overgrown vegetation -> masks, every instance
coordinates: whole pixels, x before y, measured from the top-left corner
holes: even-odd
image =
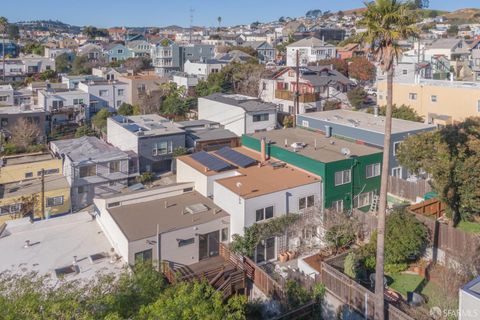
[[[403,104],[399,107],[396,106],[398,105],[393,105],[392,108],[392,117],[394,118],[412,121],[418,122],[422,122],[424,121],[423,117],[418,114],[414,109],[409,106]],[[381,106],[380,108],[379,106],[378,114],[382,116],[385,116],[386,112],[386,108],[385,106]],[[373,114],[374,112],[374,108],[372,107],[367,110],[367,113]]]

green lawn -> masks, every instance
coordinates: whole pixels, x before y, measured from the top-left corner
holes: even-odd
[[[424,278],[418,275],[414,274],[404,274],[400,273],[393,275],[389,275],[393,282],[389,284],[390,288],[400,293],[406,298],[407,296],[407,292],[411,292],[416,290],[420,285],[424,279]]]
[[[427,305],[428,309],[435,306],[438,306],[444,309],[456,309],[458,306],[458,296],[455,298],[448,298],[446,294],[443,291],[441,287],[434,282],[430,281],[426,285],[420,293],[428,298]]]
[[[476,222],[461,221],[458,225],[457,228],[466,232],[471,233],[480,233],[480,223]]]

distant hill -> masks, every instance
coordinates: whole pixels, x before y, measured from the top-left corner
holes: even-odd
[[[480,9],[474,8],[464,8],[466,9],[462,9],[458,10],[445,14],[445,17],[453,22],[464,23],[462,22],[475,23],[479,23],[480,21]]]
[[[366,11],[366,7],[361,7],[363,8],[352,9],[346,10],[342,10],[342,12],[346,15],[351,15],[355,13],[358,15],[362,14]]]
[[[72,25],[56,20],[36,20],[32,21],[20,21],[15,23],[22,29],[28,30],[49,31],[61,32],[76,33],[80,33],[81,27]]]

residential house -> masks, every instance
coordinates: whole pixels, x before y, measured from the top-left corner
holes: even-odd
[[[327,99],[334,99],[341,102],[346,100],[346,92],[354,85],[349,79],[339,72],[335,70],[330,66],[308,66],[299,69],[299,114],[321,110],[324,103]],[[296,69],[291,67],[281,69],[269,77],[263,77],[259,83],[259,97],[264,101],[279,105],[279,110],[291,114],[295,113],[294,104],[295,106],[294,97],[297,90],[296,81]]]
[[[480,40],[477,40],[472,44],[471,49],[471,61],[470,66],[473,72],[473,81],[480,81]]]
[[[97,68],[92,68],[92,75],[101,78],[108,80],[119,80],[120,77],[133,74],[133,70],[129,70],[123,67],[95,67]]]
[[[95,137],[85,136],[80,138],[54,141],[50,142],[50,148],[53,154],[58,158],[62,160],[63,170],[63,174],[67,180],[71,189],[72,209],[77,211],[93,203],[93,198],[96,196],[113,194],[119,192],[127,187],[129,179],[135,178],[138,174],[138,158],[134,153],[122,151]]]
[[[101,46],[96,44],[91,43],[87,43],[80,47],[79,47],[77,52],[78,56],[82,56],[86,57],[87,60],[92,62],[97,61],[104,58],[104,52]]]
[[[88,109],[90,105],[90,95],[86,92],[76,89],[60,89],[46,88],[48,89],[38,91],[38,96],[37,100],[38,106],[47,112],[50,123],[50,128],[52,129],[57,125],[76,124],[80,124],[89,119],[85,117],[90,114]]]
[[[180,129],[186,130],[186,148],[193,152],[217,150],[227,146],[232,148],[240,146],[240,138],[230,130],[224,128],[217,122],[206,120],[192,120],[188,121],[176,122]]]
[[[20,57],[23,64],[23,72],[28,75],[45,72],[46,71],[51,70],[55,71],[55,61],[52,59],[43,57],[33,54],[29,54]]]
[[[227,53],[220,53],[215,56],[215,59],[226,63],[237,62],[241,63],[249,61],[251,59],[255,59],[254,57],[242,51],[238,50],[232,50]]]
[[[3,52],[5,52],[5,57],[12,58],[17,58],[20,52],[20,48],[15,41],[6,38],[4,42],[3,39],[0,39],[0,57],[3,57]],[[5,49],[3,49],[3,46],[5,46]]]
[[[80,82],[94,80],[94,81],[101,80],[106,80],[103,77],[95,75],[62,75],[62,85],[66,88],[73,90],[74,89],[78,89],[79,85]],[[51,87],[55,86],[55,83],[50,83]],[[96,68],[93,68],[92,71],[93,73]],[[46,89],[46,85],[45,84],[45,88],[38,88],[41,89]]]
[[[13,87],[9,84],[5,84],[7,85],[0,85],[0,106],[10,106],[14,105],[14,91]]]
[[[213,59],[206,59],[208,60],[194,61],[187,60],[184,65],[184,72],[188,74],[197,76],[199,79],[204,80],[211,74],[221,72],[219,71],[228,64],[219,60]]]
[[[336,56],[337,54],[337,57],[343,60],[351,59],[352,58],[361,56],[365,56],[365,52],[366,53],[364,49],[362,49],[361,45],[357,43],[351,43],[341,47],[337,47],[336,52],[337,50]]]
[[[277,125],[277,106],[271,103],[266,103],[255,97],[236,94],[231,94],[215,93],[205,97],[198,98],[198,118],[212,121],[220,123],[225,128],[240,136],[244,134],[275,129]]]
[[[297,58],[297,53],[298,51],[299,66],[306,66],[310,63],[315,63],[318,61],[332,58],[336,58],[337,55],[335,46],[317,38],[313,37],[309,37],[288,45],[286,48],[286,54],[287,58],[286,65],[289,66],[296,66]]]
[[[185,147],[185,131],[178,128],[176,124],[156,114],[148,114],[150,115],[128,116],[115,116],[107,119],[107,142],[124,151],[131,151],[138,155],[140,168],[140,172],[159,172],[172,170],[173,151],[180,147]]]
[[[142,99],[145,95],[150,95],[152,92],[160,90],[160,86],[168,80],[163,77],[158,76],[155,72],[144,72],[133,75],[124,75],[119,77],[118,80],[122,82],[127,84],[126,100],[125,102],[133,105],[137,105],[141,103]]]
[[[185,88],[188,96],[195,96],[196,94],[195,89],[198,84],[199,80],[199,78],[195,75],[188,74],[185,72],[175,72],[171,73],[172,78],[171,81],[172,82],[176,84],[178,88],[183,87]]]
[[[193,190],[193,183],[183,183],[165,187],[160,187],[107,197],[99,197],[94,200],[97,220],[116,252],[130,265],[147,261],[158,261],[175,265],[188,266],[219,255],[220,243],[229,241],[229,230],[230,218],[228,213],[220,208],[210,199]]]
[[[128,49],[125,45],[118,43],[111,43],[113,44],[108,44],[104,49],[108,58],[108,61],[111,62],[123,61],[133,56],[133,55],[129,48]]]
[[[296,21],[290,21],[285,24],[282,30],[282,36],[284,39],[284,41],[288,40],[288,37],[293,35],[294,33],[303,32],[307,31],[307,29],[303,23],[295,20]]]
[[[40,219],[70,212],[70,188],[65,178],[61,173],[62,169],[61,162],[50,155],[51,154],[29,154],[8,156],[4,156],[1,161],[0,190],[0,223],[10,219],[17,219],[25,216],[29,216],[34,219]],[[44,178],[44,205],[43,212],[41,206],[42,178],[42,174]]]
[[[385,117],[363,112],[344,110],[333,110],[327,111],[304,114],[297,116],[297,126],[303,127],[323,133],[327,136],[332,136],[352,140],[358,143],[372,146],[380,148],[384,147]],[[392,121],[392,133],[390,149],[389,165],[390,175],[403,179],[407,179],[411,175],[406,168],[402,167],[397,159],[396,154],[402,142],[409,136],[425,132],[436,130],[436,126],[417,122],[393,118]]]
[[[276,52],[275,47],[274,49],[272,45],[265,41],[247,41],[242,44],[243,47],[250,47],[254,49],[256,51],[258,60],[262,63],[266,63],[271,62],[275,60]]]
[[[132,55],[132,57],[150,57],[151,47],[150,43],[144,40],[136,40],[134,41],[130,41],[126,43],[127,48],[129,49]]]
[[[320,177],[323,182],[321,201],[321,208],[332,208],[338,211],[350,211],[353,207],[365,211],[369,210],[375,196],[380,191],[380,170],[382,159],[382,150],[374,147],[359,144],[334,137],[328,137],[318,132],[299,128],[290,128],[288,129],[266,131],[242,136],[242,146],[261,153],[262,146],[261,139],[265,139],[266,157],[277,161],[286,163],[292,167],[303,170]]]
[[[469,59],[471,49],[464,39],[446,38],[436,40],[429,45],[426,46],[422,54],[427,61],[431,61],[432,57],[444,56],[450,61],[450,65],[455,68],[456,72],[458,72],[460,67],[464,65],[463,63],[468,61]]]
[[[460,122],[469,117],[480,115],[480,84],[477,82],[419,79],[415,81],[410,80],[402,82],[395,81],[393,85],[393,103],[397,105],[407,105],[414,109],[419,115],[424,117],[426,122],[443,126],[456,122]],[[386,98],[387,86],[386,81],[379,81],[377,84],[377,103],[380,105],[386,105]],[[453,109],[452,106],[458,106]]]
[[[45,47],[44,50],[44,57],[55,60],[55,59],[61,55],[66,54],[69,62],[73,62],[75,55],[72,49],[64,48],[51,48]]]
[[[38,143],[44,142],[46,137],[45,130],[46,132],[46,126],[45,121],[46,115],[44,110],[40,108],[34,106],[28,105],[24,105],[20,106],[8,106],[0,107],[0,132],[8,139],[11,135],[14,130],[16,130],[17,120],[22,118],[33,124],[35,124],[38,130],[39,134],[36,140],[37,144]]]
[[[65,48],[75,50],[77,49],[79,45],[78,41],[74,38],[71,38],[65,37],[59,41],[58,44],[59,48]]]
[[[101,109],[108,108],[112,111],[117,110],[121,105],[127,101],[127,94],[129,87],[126,83],[116,80],[110,81],[102,79],[103,80],[91,80],[80,82],[78,86],[79,90],[86,92],[90,95],[90,108],[89,106],[90,113],[89,117],[92,116]]]

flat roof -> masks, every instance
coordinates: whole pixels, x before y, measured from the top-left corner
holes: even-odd
[[[0,251],[2,255],[0,262],[0,272],[5,271],[22,274],[34,271],[42,275],[51,274],[55,279],[55,269],[71,266],[73,261],[73,257],[76,256],[80,272],[64,276],[68,280],[91,280],[101,274],[117,274],[123,271],[124,262],[120,259],[112,264],[108,256],[112,247],[97,222],[92,219],[89,213],[85,212],[72,214],[31,223],[29,218],[7,221],[5,230],[0,233]],[[107,256],[92,263],[89,257],[98,253]],[[26,239],[30,241],[30,247],[24,248]]]
[[[322,133],[300,128],[288,128],[255,133],[251,135],[257,139],[266,138],[267,142],[273,143],[277,147],[293,152],[295,152],[291,144],[298,143],[303,143],[305,146],[297,151],[296,153],[324,163],[339,161],[346,159],[341,150],[348,147],[351,156],[362,156],[379,153],[383,153],[381,149],[368,146],[333,137],[328,138]],[[315,149],[315,141],[317,146]],[[287,141],[287,146],[284,145]]]
[[[134,241],[144,239],[155,235],[157,231],[157,224],[159,227],[159,232],[163,233],[195,226],[229,216],[230,215],[214,204],[212,200],[201,195],[195,191],[191,191],[183,194],[150,201],[116,207],[108,209],[112,217],[129,241]],[[206,210],[202,212],[194,213],[187,212],[186,208],[200,204],[206,206]]]
[[[256,97],[249,96],[238,94],[215,93],[208,96],[201,98],[209,100],[214,101],[242,108],[243,109],[248,112],[263,111],[276,110],[277,106],[272,103],[263,102],[263,101]]]
[[[51,154],[47,153],[35,153],[33,154],[26,154],[7,156],[2,157],[3,162],[4,166],[15,165],[30,163],[34,162],[47,161],[55,159]]]
[[[306,118],[316,119],[332,123],[350,127],[354,127],[359,130],[365,130],[384,134],[385,128],[385,117],[381,116],[375,117],[375,115],[364,112],[345,110],[332,110],[330,111],[325,111],[302,114],[301,117]],[[398,133],[429,129],[436,129],[435,125],[418,122],[392,118],[392,133]]]
[[[39,108],[35,106],[29,106],[25,107],[19,106],[1,106],[0,109],[0,114],[12,114],[33,113],[45,113],[45,111],[41,108]]]
[[[184,130],[180,129],[177,124],[159,115],[155,114],[150,114],[146,115],[128,116],[123,116],[117,115],[108,119],[114,121],[128,131],[140,137],[143,136],[172,135],[170,134],[184,133]],[[137,134],[140,132],[142,133],[141,135]]]
[[[38,172],[33,172],[33,176],[37,178],[27,180],[0,185],[0,198],[20,197],[22,196],[29,195],[41,192],[41,180],[36,176]],[[67,179],[61,174],[56,174],[52,175],[45,175],[45,191],[50,191],[62,189],[70,188]]]
[[[315,175],[296,168],[292,167],[287,164],[275,167],[274,163],[279,161],[272,160],[268,161],[262,166],[252,165],[245,168],[237,167],[232,163],[212,151],[212,154],[232,164],[230,171],[235,171],[237,175],[231,177],[215,180],[220,184],[245,199],[257,197],[263,195],[293,188],[304,185],[321,182],[321,178]],[[207,176],[218,174],[220,172],[210,171],[205,171],[205,167],[188,155],[177,158],[196,170]],[[232,149],[260,162],[260,155],[259,153],[244,147],[240,147]],[[241,185],[240,189],[238,186],[239,182]]]
[[[201,129],[189,130],[187,134],[191,137],[195,139],[197,141],[208,141],[226,139],[231,139],[238,138],[238,136],[230,130],[222,128],[203,128]]]

